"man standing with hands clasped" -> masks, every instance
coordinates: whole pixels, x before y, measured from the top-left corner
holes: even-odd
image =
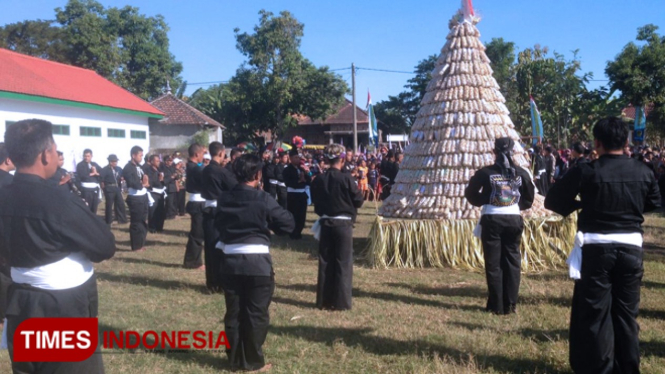
[[[573,251],[581,249],[580,279],[575,282],[570,325],[570,363],[575,373],[639,373],[640,356],[637,318],[640,299],[640,289],[643,272],[642,229],[643,213],[657,209],[661,204],[659,188],[652,170],[644,163],[624,155],[623,150],[628,141],[628,128],[620,118],[610,117],[600,120],[593,128],[595,149],[601,157],[593,162],[579,163],[549,190],[545,202],[546,208],[565,216],[579,209],[578,224],[578,240],[583,243]]]
[[[93,152],[89,149],[85,149],[83,153],[83,161],[79,162],[76,168],[77,176],[80,182],[81,188],[82,196],[92,213],[96,214],[100,199],[101,188],[100,185],[100,173],[102,168],[96,163],[92,161]]]
[[[149,187],[149,183],[148,176],[144,174],[141,164],[143,157],[143,149],[137,145],[131,148],[131,159],[123,170],[123,176],[126,182],[128,190],[127,203],[130,214],[130,224],[129,228],[131,247],[132,251],[144,251],[147,232],[147,223],[149,211],[149,193],[146,187]]]
[[[301,233],[304,228],[306,220],[308,196],[305,188],[311,184],[311,174],[308,167],[302,164],[298,150],[294,148],[289,153],[291,163],[284,169],[283,174],[284,182],[287,188],[287,210],[293,215],[296,225],[295,230],[291,233],[290,238],[296,240],[302,239]]]
[[[122,176],[122,170],[118,165],[118,159],[115,154],[111,154],[108,158],[109,164],[101,170],[101,177],[102,187],[104,191],[106,201],[105,206],[105,218],[108,225],[112,224],[114,212],[118,223],[123,224],[127,223],[125,205],[122,196],[121,184]]]

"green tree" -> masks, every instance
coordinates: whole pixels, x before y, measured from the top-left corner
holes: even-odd
[[[245,140],[253,140],[268,131],[278,139],[288,127],[297,125],[296,115],[304,115],[316,119],[322,119],[333,113],[343,102],[345,94],[348,90],[346,83],[326,67],[316,68],[310,61],[303,57],[299,49],[304,32],[304,25],[294,18],[291,13],[284,11],[277,16],[270,12],[261,9],[259,23],[252,34],[240,33],[240,29],[235,29],[237,49],[249,59],[237,70],[236,74],[224,88],[221,107],[223,116],[223,122],[231,134],[235,133],[238,141]]]
[[[626,45],[613,61],[608,62],[605,72],[609,79],[611,88],[621,92],[621,97],[626,101],[636,106],[653,105],[653,109],[647,119],[649,123],[649,130],[655,130],[660,138],[665,134],[665,37],[658,34],[658,26],[648,24],[638,29],[637,38],[638,44],[631,42]]]
[[[55,61],[66,61],[64,54],[65,47],[63,40],[62,29],[52,25],[53,21],[45,20],[29,20],[6,25],[0,28],[0,48],[5,48],[20,53]]]
[[[506,105],[511,114],[519,112],[521,104],[517,102],[518,96],[515,75],[516,58],[515,49],[515,44],[512,42],[508,42],[501,38],[493,38],[490,42],[486,44],[486,54],[490,61],[490,65],[493,71],[493,75],[500,87],[500,90],[506,100]]]

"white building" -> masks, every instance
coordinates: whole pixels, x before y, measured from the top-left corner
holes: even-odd
[[[24,55],[0,48],[0,141],[4,141],[4,134],[7,127],[20,120],[34,118],[50,121],[54,126],[54,137],[59,149],[65,155],[65,168],[72,171],[76,163],[81,161],[83,149],[93,149],[93,160],[103,166],[107,164],[106,158],[110,154],[116,154],[120,160],[118,165],[123,166],[130,158],[130,149],[136,145],[141,146],[147,153],[150,149],[149,130],[149,118],[163,118],[163,113],[135,95],[100,76],[93,71]]]

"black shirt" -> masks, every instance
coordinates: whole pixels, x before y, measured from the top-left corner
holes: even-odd
[[[285,164],[279,163],[275,165],[273,170],[274,174],[274,178],[279,182],[284,182],[284,177],[283,172],[287,165]]]
[[[111,187],[118,188],[121,184],[122,170],[118,165],[113,169],[110,165],[106,165],[100,172],[100,177],[101,181],[104,185],[105,189]]]
[[[269,161],[265,162],[263,168],[262,172],[263,178],[263,184],[266,185],[270,184],[270,180],[275,178],[275,165]]]
[[[190,160],[186,165],[186,191],[191,194],[200,194],[202,191],[202,172],[203,168],[196,163]]]
[[[324,173],[318,176],[312,183],[311,191],[312,201],[315,207],[316,214],[320,216],[326,215],[330,217],[341,216],[350,216],[355,221],[357,213],[357,209],[361,207],[364,200],[363,196],[355,182],[355,178],[351,174],[342,172],[334,168],[330,168]]]
[[[68,172],[64,168],[58,167],[54,175],[49,180],[50,184],[55,187],[67,192],[72,192],[71,186],[69,185],[73,183],[71,178],[69,182],[61,185],[60,183],[65,176],[66,176]]]
[[[218,201],[217,213],[215,219],[215,226],[220,234],[220,241],[225,244],[247,244],[270,245],[270,230],[278,234],[284,234],[292,232],[295,227],[293,216],[264,191],[255,189],[243,184],[238,184],[231,190],[222,194]],[[268,276],[272,275],[272,261],[269,254],[234,254],[224,256],[221,273],[226,274]]]
[[[127,187],[133,189],[137,190],[141,190],[144,188],[142,180],[144,173],[143,169],[140,165],[136,165],[133,161],[129,161],[123,169],[122,175],[125,180]]]
[[[96,163],[92,162],[89,164],[84,161],[82,161],[77,164],[76,171],[78,180],[82,183],[100,183],[100,176],[92,176],[90,175],[93,165],[97,171],[101,176],[101,172],[102,168]]]
[[[232,190],[238,183],[236,177],[227,168],[223,167],[214,160],[211,160],[210,164],[203,169],[202,176],[202,187],[201,196],[207,200],[216,200],[225,192]]]
[[[164,175],[164,180],[163,182],[167,193],[176,193],[177,191],[176,181],[177,177],[177,173],[174,165],[168,166],[163,162],[160,166],[160,170]]]
[[[498,165],[494,164],[483,168],[477,171],[471,178],[468,185],[465,190],[465,196],[468,202],[473,206],[480,207],[484,205],[507,206],[518,204],[520,210],[526,210],[532,207],[535,195],[535,187],[527,171],[520,167],[515,167],[515,177],[511,179],[503,176],[501,169]]]
[[[114,237],[106,223],[99,217],[92,213],[81,199],[60,189],[54,189],[50,182],[34,175],[17,173],[12,184],[4,188],[0,198],[0,257],[9,258],[10,266],[29,268],[46,265],[61,260],[74,252],[81,252],[94,262],[99,262],[111,258],[116,250]]]
[[[306,173],[301,169],[290,164],[285,167],[282,173],[283,175],[284,182],[286,186],[295,189],[303,189],[311,183],[311,176],[307,173]],[[300,177],[301,173],[305,173],[304,181],[305,182],[300,182]]]
[[[6,171],[2,170],[0,170],[0,187],[3,187],[8,185],[12,183],[13,177],[13,175]]]
[[[643,213],[655,210],[661,205],[660,191],[652,170],[642,162],[630,158],[624,155],[611,155],[607,154],[594,161],[586,163],[579,163],[548,191],[544,207],[565,216],[581,208],[578,218],[578,231],[585,233],[598,233],[598,234],[643,232],[641,225],[644,220]],[[575,200],[579,194],[582,201]]]
[[[354,161],[348,162],[350,161],[346,161],[342,168],[342,172],[345,173],[351,174],[352,173],[356,170],[356,165],[352,162]]]
[[[387,159],[382,161],[380,168],[381,176],[388,178],[389,182],[389,184],[394,184],[398,171],[398,167],[396,163]]]
[[[160,181],[160,175],[161,171],[158,169],[156,169],[151,165],[145,169],[147,176],[148,174],[149,184],[149,188],[152,192],[153,189],[160,189],[164,188],[164,184],[163,181]]]

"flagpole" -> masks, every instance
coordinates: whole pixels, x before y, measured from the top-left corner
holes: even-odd
[[[352,90],[353,112],[353,148],[354,152],[358,152],[358,136],[357,127],[356,94],[355,70],[355,65],[356,64],[352,63]]]

